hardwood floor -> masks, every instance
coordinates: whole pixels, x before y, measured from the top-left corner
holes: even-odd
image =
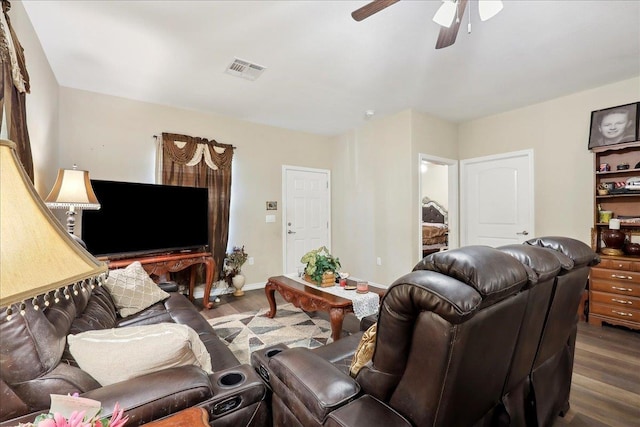
[[[570,403],[571,409],[564,418],[559,416],[553,427],[573,426],[578,427],[600,427],[604,426],[621,427],[640,427],[640,332],[613,326],[594,326],[580,321],[578,328]],[[224,295],[220,297],[221,301],[209,310],[202,310],[202,300],[196,300],[196,304],[207,319],[269,307],[263,289],[245,292],[243,297]],[[344,329],[355,333],[359,328],[359,322],[352,314],[345,318]],[[284,300],[276,293],[277,304],[283,304]]]

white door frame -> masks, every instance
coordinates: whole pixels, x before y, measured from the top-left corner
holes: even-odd
[[[281,216],[282,222],[282,270],[286,275],[287,271],[287,220],[286,215],[288,203],[287,196],[287,184],[286,175],[288,171],[298,171],[319,173],[323,173],[327,175],[328,190],[327,199],[328,224],[327,233],[327,248],[331,248],[331,232],[332,228],[331,219],[332,215],[331,206],[331,175],[330,170],[287,165],[283,165],[281,178],[282,186],[282,212]]]
[[[492,161],[517,157],[526,157],[528,161],[529,173],[529,190],[531,197],[531,202],[529,205],[529,216],[531,224],[527,229],[531,238],[535,236],[535,203],[534,180],[534,153],[533,148],[519,151],[498,154],[462,160],[460,162],[461,168],[460,172],[461,182],[466,182],[467,174],[467,167],[469,164],[480,163],[488,161]],[[465,218],[460,224],[461,245],[467,244],[468,236],[468,225]],[[468,198],[467,187],[463,186],[461,190],[460,198],[461,202],[461,210],[466,213],[468,208],[466,205]]]
[[[434,163],[448,166],[448,221],[449,225],[448,246],[451,249],[459,247],[459,237],[458,233],[459,221],[459,214],[458,203],[459,193],[458,160],[451,159],[419,153],[418,158],[418,194],[416,199],[418,202],[418,232],[417,238],[419,259],[422,259],[422,204],[421,200],[422,196],[422,180],[420,174],[420,168],[423,160]]]

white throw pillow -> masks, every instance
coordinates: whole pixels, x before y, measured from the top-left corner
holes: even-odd
[[[149,325],[135,326],[89,331],[67,336],[70,352],[80,368],[89,374],[103,386],[168,368],[192,364],[198,366],[208,373],[212,373],[211,360],[206,348],[196,332],[187,325],[170,323],[161,323]]]
[[[170,295],[159,287],[149,276],[144,269],[139,261],[132,263],[123,269],[111,270],[104,285],[108,289],[121,316],[126,317],[139,312],[152,305],[169,297]]]

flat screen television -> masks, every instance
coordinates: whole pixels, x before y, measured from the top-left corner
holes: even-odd
[[[99,180],[92,179],[91,183],[101,208],[95,211],[89,210],[82,211],[82,238],[89,252],[97,257],[120,258],[141,255],[203,249],[208,246],[208,189],[176,186]]]

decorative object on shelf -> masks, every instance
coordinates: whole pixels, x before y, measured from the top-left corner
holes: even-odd
[[[596,147],[609,146],[637,140],[637,134],[636,126],[638,107],[639,103],[632,103],[595,111],[591,112],[591,124],[588,148],[592,149]]]
[[[74,285],[76,291],[86,290],[104,282],[108,265],[99,261],[81,247],[64,229],[39,196],[17,157],[15,144],[7,140],[0,140],[0,186],[2,193],[0,200],[0,293],[0,307],[6,307],[7,320],[25,308],[28,300],[35,307],[53,304],[68,294],[68,285]]]
[[[607,163],[603,163],[599,165],[599,171],[601,172],[605,172],[610,171],[610,165]]]
[[[618,164],[616,167],[617,170],[626,170],[630,167],[628,163],[621,163],[623,164]]]
[[[602,231],[602,238],[606,246],[606,247],[602,249],[602,253],[606,255],[623,255],[623,251],[622,249],[625,243],[626,235],[620,229],[620,219],[610,219],[609,224],[609,228]]]
[[[235,246],[231,252],[226,255],[224,269],[227,280],[231,282],[230,284],[236,289],[233,295],[238,297],[244,295],[244,291],[242,289],[245,284],[245,277],[240,270],[248,258],[248,254],[244,251],[244,246],[240,247]]]
[[[67,217],[67,230],[73,237],[74,233],[76,209],[99,210],[101,206],[95,194],[90,181],[89,172],[84,170],[78,170],[75,164],[72,169],[59,169],[56,181],[51,191],[45,200],[45,202],[50,209],[69,209],[66,213]]]
[[[598,195],[608,195],[609,193],[609,189],[606,183],[602,183],[598,185],[597,190]]]
[[[602,210],[600,211],[599,212],[599,222],[604,223],[609,223],[612,218],[613,214],[613,212],[608,210]]]
[[[624,246],[623,250],[626,255],[633,256],[640,256],[640,244],[636,243],[626,242]]]
[[[630,177],[632,178],[628,178],[626,182],[625,187],[626,190],[635,191],[639,191],[640,189],[640,177]]]
[[[324,245],[316,250],[312,250],[307,253],[301,258],[301,262],[306,264],[305,271],[305,280],[322,287],[334,286],[336,276],[341,266],[339,259],[331,255],[328,249]]]

